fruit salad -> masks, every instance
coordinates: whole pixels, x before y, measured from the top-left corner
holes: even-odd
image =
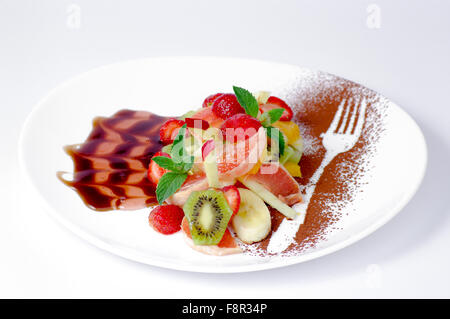
[[[167,235],[182,231],[187,243],[191,248],[206,254],[217,255],[228,255],[242,252],[242,245],[255,243],[263,240],[271,234],[271,215],[269,206],[283,214],[287,219],[294,219],[299,214],[291,207],[302,201],[299,185],[295,178],[302,176],[299,164],[303,150],[303,144],[299,128],[292,120],[294,112],[285,101],[264,91],[252,94],[248,90],[234,86],[233,93],[218,93],[207,96],[200,109],[190,111],[178,118],[171,118],[162,125],[159,135],[164,147],[152,157],[148,169],[148,178],[156,187],[156,197],[159,204],[149,214],[149,224],[158,232]]]

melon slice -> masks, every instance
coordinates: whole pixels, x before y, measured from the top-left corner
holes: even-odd
[[[263,163],[257,173],[240,178],[239,181],[263,199],[268,204],[290,219],[294,219],[298,215],[296,211],[289,206],[291,206],[302,201],[302,198],[299,186],[297,182],[282,165],[276,162],[272,162],[270,163]]]
[[[260,184],[275,196],[287,205],[291,206],[302,201],[301,191],[298,183],[287,170],[284,166],[277,162],[270,162],[268,163],[263,163],[256,174],[249,175],[244,177],[243,180],[256,182]]]

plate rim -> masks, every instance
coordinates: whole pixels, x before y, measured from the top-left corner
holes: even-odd
[[[91,245],[114,255],[143,264],[166,269],[198,273],[243,273],[281,268],[309,261],[338,251],[359,241],[373,233],[387,223],[402,210],[417,192],[422,183],[426,172],[428,161],[428,150],[425,137],[420,127],[411,115],[391,99],[355,81],[323,71],[291,64],[278,62],[269,60],[233,57],[207,56],[158,56],[152,57],[125,60],[99,66],[72,76],[54,87],[35,104],[22,125],[18,141],[18,157],[20,170],[35,194],[44,210],[51,218],[68,230]],[[416,183],[409,193],[405,196],[386,214],[362,230],[335,244],[303,255],[287,257],[275,257],[271,262],[247,265],[233,266],[219,266],[215,267],[196,265],[175,264],[169,261],[151,259],[123,248],[118,248],[83,230],[77,225],[62,217],[45,199],[36,185],[29,170],[25,156],[25,141],[30,127],[29,123],[42,108],[55,92],[69,85],[85,75],[122,64],[150,61],[163,60],[178,60],[182,59],[199,60],[203,59],[242,62],[263,63],[324,73],[358,84],[376,93],[390,102],[390,107],[395,108],[410,120],[414,128],[420,134],[419,148],[423,149],[420,173]]]

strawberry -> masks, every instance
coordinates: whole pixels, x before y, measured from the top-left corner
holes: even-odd
[[[291,108],[287,105],[287,103],[280,99],[274,96],[270,96],[267,101],[266,104],[261,105],[260,108],[261,113],[263,113],[276,108],[281,108],[285,109],[280,119],[280,121],[289,121],[291,120],[293,116],[293,112]]]
[[[147,174],[149,180],[153,182],[156,186],[157,185],[160,179],[168,170],[165,169],[160,167],[157,163],[152,160],[151,159],[149,166]],[[170,158],[172,157],[168,154],[164,152],[156,152],[152,158],[158,156],[164,156]]]
[[[210,126],[208,122],[206,120],[194,118],[185,118],[185,120],[187,127],[194,128],[199,128],[203,130],[207,130]]]
[[[262,126],[260,122],[255,118],[249,115],[245,114],[237,114],[227,119],[221,126],[222,133],[226,140],[232,143],[242,140],[247,139],[257,133],[258,129]]]
[[[245,113],[245,111],[238,101],[236,95],[230,93],[228,94],[223,94],[214,100],[211,107],[214,114],[220,118],[225,120],[236,114]]]
[[[218,93],[210,95],[203,101],[202,107],[210,107],[213,103],[219,96],[223,95],[223,93]]]
[[[241,200],[239,191],[237,187],[233,185],[228,185],[230,186],[226,186],[221,189],[223,191],[227,201],[229,205],[233,212],[233,213],[232,217],[236,215],[238,213],[240,206],[240,202]]]
[[[160,139],[162,143],[166,145],[172,143],[176,136],[179,130],[185,123],[184,121],[173,118],[171,118],[164,123],[160,129]]]
[[[148,216],[150,226],[155,229],[159,233],[167,235],[175,233],[181,230],[181,224],[184,217],[184,213],[182,209],[175,205],[164,205],[160,206],[156,206],[150,213],[149,218]]]

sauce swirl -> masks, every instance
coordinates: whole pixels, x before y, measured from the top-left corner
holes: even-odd
[[[64,183],[76,191],[88,207],[94,210],[103,211],[118,209],[139,209],[157,204],[155,192],[155,185],[147,179],[147,170],[151,157],[162,148],[159,136],[160,128],[167,118],[143,111],[122,110],[109,117],[98,117],[93,120],[93,129],[84,143],[64,147],[65,152],[72,158],[74,165],[74,173],[62,172],[57,173],[58,178]]]

